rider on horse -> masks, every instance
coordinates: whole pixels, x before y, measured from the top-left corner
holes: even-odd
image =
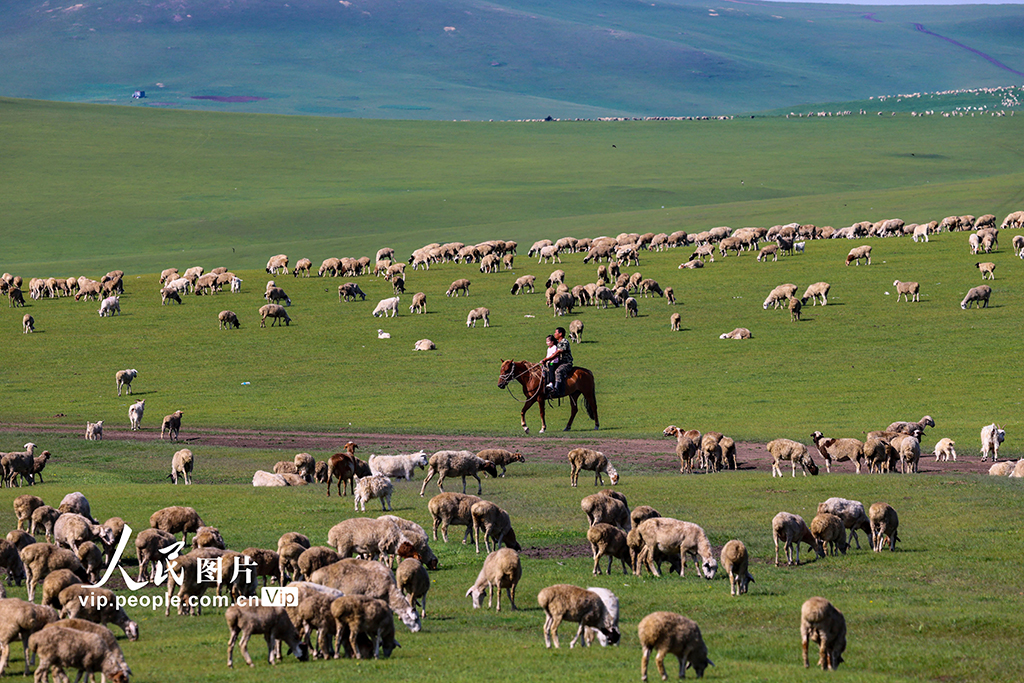
[[[557,327],[554,333],[555,342],[555,351],[548,356],[544,362],[554,366],[554,382],[546,385],[545,394],[548,399],[563,397],[566,380],[573,372],[573,360],[569,341],[565,336],[565,330],[561,327]]]

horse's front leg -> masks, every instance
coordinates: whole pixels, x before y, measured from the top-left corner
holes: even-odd
[[[521,414],[521,425],[524,431],[524,433],[529,434],[529,428],[526,423],[525,416],[530,407],[536,402],[536,399],[528,399],[524,405]],[[543,404],[541,408],[543,416]]]
[[[577,401],[578,399],[578,394],[571,394],[570,399],[571,411],[569,419],[564,431],[569,431],[573,423],[575,417],[578,411]]]

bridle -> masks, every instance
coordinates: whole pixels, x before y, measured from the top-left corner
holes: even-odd
[[[543,382],[539,382],[536,392],[531,396],[524,400],[520,400],[511,391],[509,384],[513,379],[518,380],[522,376],[530,374],[532,370],[536,365],[527,363],[526,369],[518,373],[515,372],[516,366],[516,361],[512,360],[508,373],[502,373],[499,377],[499,387],[506,388],[512,397],[521,403],[525,403],[536,399],[540,394]]]

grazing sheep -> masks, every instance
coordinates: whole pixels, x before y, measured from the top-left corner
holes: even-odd
[[[692,557],[698,572],[708,580],[713,578],[717,570],[718,562],[714,557],[710,543],[703,529],[696,524],[666,517],[647,519],[636,528],[644,545],[636,561],[636,574],[640,575],[643,565],[654,575],[660,576],[660,561],[656,553],[660,553],[667,557],[678,557],[680,562],[680,577],[685,576],[685,565],[688,557]]]
[[[61,513],[57,510],[49,506],[43,505],[35,509],[32,513],[30,532],[33,536],[38,528],[43,533],[48,542],[51,540],[54,526]]]
[[[380,499],[383,511],[392,510],[391,499],[393,491],[393,486],[389,477],[382,475],[372,475],[368,477],[359,478],[356,482],[353,489],[355,510],[364,512],[366,503],[373,499]]]
[[[57,611],[50,607],[40,606],[15,598],[0,599],[0,674],[5,673],[10,654],[10,643],[17,639],[21,639],[25,653],[25,676],[29,674],[30,651],[29,640],[32,635],[43,628],[47,624],[57,621],[59,617]]]
[[[518,278],[514,283],[511,289],[511,294],[513,295],[525,293],[528,289],[530,293],[535,293],[535,286],[536,276],[530,275],[526,275]]]
[[[287,273],[289,260],[287,256],[288,255],[280,254],[274,256],[269,259],[266,268],[267,274]]]
[[[738,596],[747,592],[749,582],[754,582],[754,578],[749,574],[748,569],[749,557],[745,546],[740,540],[731,540],[723,546],[720,556],[722,566],[729,576],[731,595]]]
[[[19,551],[25,547],[36,542],[35,538],[26,531],[16,530],[9,531],[5,539],[14,546]]]
[[[482,320],[484,328],[489,327],[489,309],[485,307],[479,307],[470,311],[467,317],[467,327],[475,327],[478,320]]]
[[[468,279],[460,278],[452,282],[446,293],[446,297],[459,296],[459,292],[461,292],[468,296],[468,290],[471,283]]]
[[[238,317],[233,311],[227,310],[223,310],[218,315],[219,325],[219,329],[233,329],[231,328],[240,329],[240,323]]]
[[[503,543],[508,547],[518,551],[521,547],[517,540],[507,512],[489,501],[482,500],[473,504],[470,510],[473,522],[476,552],[479,553],[479,537],[482,530],[484,534],[485,550],[490,551],[492,540],[495,550]]]
[[[86,541],[98,540],[106,547],[112,547],[116,539],[112,530],[102,525],[91,522],[88,518],[76,513],[64,513],[59,516],[54,525],[53,531],[54,541],[56,545],[69,548],[77,552],[78,545]]]
[[[935,460],[938,461],[941,459],[945,461],[951,460],[956,461],[955,442],[948,438],[944,438],[939,440],[935,446],[934,450]]]
[[[809,668],[808,651],[808,643],[812,640],[820,645],[818,665],[824,670],[836,670],[843,661],[842,655],[846,646],[846,625],[844,615],[823,597],[812,597],[803,603],[801,610],[801,633],[803,661],[805,668]]]
[[[895,550],[895,544],[898,539],[897,532],[899,523],[897,513],[889,504],[882,502],[871,504],[868,513],[868,517],[870,521],[870,525],[873,551],[879,552],[883,549],[886,539],[889,540],[891,552]]]
[[[1005,431],[994,423],[981,428],[981,461],[985,462],[991,453],[993,462],[998,461],[998,452],[999,444],[1005,440]]]
[[[115,312],[120,316],[121,310],[119,304],[119,296],[111,296],[106,298],[101,302],[101,306],[98,312],[101,317],[113,316]]]
[[[202,526],[196,531],[191,545],[192,549],[203,548],[216,548],[222,550],[226,550],[226,545],[218,528],[207,526]]]
[[[35,586],[43,581],[48,574],[59,569],[69,569],[83,581],[88,580],[87,573],[75,553],[69,550],[45,543],[35,543],[27,546],[19,553],[25,568],[27,589],[29,601],[34,601]]]
[[[778,261],[779,244],[768,244],[760,249],[755,260],[759,262],[767,261],[770,256],[772,261]]]
[[[393,614],[385,601],[362,595],[353,595],[349,594],[335,599],[331,604],[331,612],[338,625],[336,648],[338,655],[343,651],[359,659],[371,657],[377,659],[382,655],[387,658],[398,644],[394,638],[394,629]],[[371,645],[370,652],[364,652],[359,643],[359,635],[369,638]]]
[[[69,569],[59,569],[48,574],[42,583],[42,595],[41,604],[59,611],[62,606],[59,597],[60,593],[66,588],[72,585],[84,583],[84,582]]]
[[[77,618],[104,625],[108,623],[113,623],[123,630],[129,641],[138,641],[139,633],[138,624],[129,618],[123,608],[118,606],[115,594],[109,589],[78,584],[72,584],[60,592],[59,600],[62,605],[61,618]]]
[[[413,297],[412,303],[410,307],[410,313],[415,313],[426,314],[426,297],[424,292],[417,292]]]
[[[399,617],[412,633],[418,632],[421,627],[419,615],[402,594],[390,569],[379,562],[352,558],[346,558],[315,571],[307,580],[312,583],[319,584],[342,591],[346,596],[355,595],[364,595],[384,600]]]
[[[497,593],[497,611],[500,612],[500,602],[501,588],[505,589],[513,611],[517,610],[514,601],[516,589],[522,574],[522,568],[518,553],[510,548],[500,548],[488,554],[474,584],[466,591],[466,597],[471,597],[474,609],[482,608],[482,598],[485,591],[488,597],[487,608],[491,607],[493,593]]]
[[[679,678],[684,678],[686,669],[692,667],[697,678],[701,678],[708,665],[715,666],[708,657],[707,648],[704,642],[699,628],[695,622],[688,618],[676,613],[665,611],[650,613],[638,623],[638,634],[642,649],[641,668],[641,680],[647,682],[647,671],[650,653],[656,651],[656,665],[663,681],[668,679],[663,660],[667,654],[674,654],[679,662]]]
[[[172,458],[171,474],[170,477],[176,486],[179,473],[183,476],[185,485],[189,485],[192,483],[191,476],[194,464],[194,456],[190,449],[185,448],[175,452]]]
[[[981,273],[983,280],[987,279],[994,280],[994,271],[996,264],[992,262],[979,262],[974,264],[976,268],[978,268]]]
[[[920,448],[920,442],[918,438],[911,436],[906,436],[899,441],[897,448],[901,465],[901,469],[904,474],[912,472],[916,474],[919,470]]]
[[[624,574],[628,573],[627,564],[633,563],[626,535],[621,529],[611,524],[600,522],[593,525],[588,529],[587,538],[591,546],[594,558],[593,574],[597,575],[601,574],[600,561],[602,557],[608,556],[608,574],[611,574],[613,561],[617,558],[621,561]]]
[[[898,280],[894,280],[893,285],[896,289],[897,293],[897,297],[896,302],[898,303],[901,297],[905,299],[909,303],[910,301],[919,302],[919,291],[920,287],[918,282],[902,282]]]
[[[328,533],[328,543],[337,549],[339,557],[337,559],[354,556],[384,561],[396,555],[398,547],[403,540],[403,535],[397,524],[391,519],[383,516],[379,519],[367,518],[351,518],[334,525]],[[304,560],[300,556],[299,565],[304,575],[310,576],[315,569],[303,565]],[[302,554],[305,556],[313,551],[312,549]],[[321,567],[327,563],[320,563]]]
[[[848,266],[851,262],[855,262],[858,267],[862,259],[866,261],[867,265],[871,265],[871,252],[872,248],[869,244],[851,249],[846,259],[846,265]]]
[[[886,431],[912,435],[920,438],[923,434],[926,427],[935,427],[934,419],[930,415],[925,415],[920,421],[916,422],[897,421],[892,423],[887,427]]]
[[[14,487],[16,483],[20,487],[22,479],[29,485],[34,485],[35,452],[36,444],[29,442],[24,445],[25,451],[5,453],[0,454],[0,468],[3,472],[3,478],[8,487]]]
[[[406,558],[401,562],[396,570],[396,581],[400,589],[414,608],[419,607],[422,616],[426,617],[425,598],[430,586],[430,579],[426,568],[420,560],[415,558]]]
[[[560,648],[557,630],[563,620],[580,623],[575,636],[570,643],[570,649],[579,641],[582,648],[587,645],[586,640],[582,638],[586,627],[594,628],[606,636],[611,644],[617,643],[620,638],[619,631],[603,600],[595,593],[573,585],[565,584],[558,584],[542,589],[538,595],[538,603],[545,612],[544,637],[546,647],[550,648],[553,641],[555,647]]]
[[[775,543],[775,566],[779,566],[779,541],[783,542],[787,560],[787,565],[800,564],[799,559],[800,543],[806,543],[816,552],[819,557],[825,557],[816,540],[801,517],[787,512],[780,512],[772,519],[773,535]]]
[[[826,471],[830,474],[832,462],[854,462],[858,475],[865,458],[864,453],[864,443],[856,439],[850,438],[835,439],[831,438],[824,438],[820,431],[816,431],[810,436],[826,465]]]
[[[102,440],[103,436],[103,421],[101,420],[95,423],[87,421],[85,433],[85,440]]]
[[[569,323],[569,338],[571,342],[577,344],[582,343],[582,335],[584,328],[584,323],[577,319],[575,319]]]
[[[311,259],[303,258],[297,262],[293,272],[293,277],[297,277],[301,272],[304,277],[310,277],[310,272],[312,265]]]
[[[397,550],[397,556],[404,558],[412,558],[420,560],[428,569],[433,570],[438,568],[438,559],[429,546],[428,536],[422,526],[409,520],[392,515],[382,515],[377,519],[384,520],[389,520],[398,526],[401,532],[402,538]]]
[[[766,444],[766,449],[773,455],[772,476],[783,476],[780,467],[781,461],[790,461],[792,465],[792,476],[795,477],[795,469],[798,463],[801,467],[805,477],[809,471],[815,477],[818,473],[818,469],[809,454],[805,445],[798,442],[783,438],[774,440]]]
[[[173,536],[179,532],[183,534],[182,541],[187,544],[188,533],[198,531],[199,527],[206,526],[193,508],[185,506],[170,506],[157,511],[152,514],[149,520],[151,527],[167,532]]]
[[[356,283],[348,282],[338,286],[339,302],[345,301],[343,302],[355,301],[356,297],[358,297],[365,302],[366,295]]]
[[[790,299],[788,307],[791,313],[791,319],[795,322],[800,320],[801,314],[802,304],[800,300],[794,297]]]
[[[160,549],[166,549],[175,543],[175,537],[171,534],[159,529],[152,528],[142,530],[135,539],[136,555],[138,559],[139,569],[138,581],[146,580],[153,575],[153,570],[166,558],[166,553],[161,553]]]
[[[23,317],[23,333],[27,334],[34,332],[34,324],[35,322],[33,316],[29,314],[25,314]]]
[[[13,501],[13,507],[17,520],[17,529],[21,531],[24,522],[26,529],[30,527],[32,514],[35,510],[45,504],[43,500],[36,496],[27,494],[16,497]]]
[[[483,470],[493,478],[497,478],[497,469],[494,464],[480,458],[468,451],[441,450],[435,453],[429,459],[427,474],[421,487],[420,497],[423,497],[427,483],[437,474],[438,478],[437,485],[439,490],[443,492],[443,480],[449,476],[461,476],[464,494],[466,489],[466,477],[471,476],[478,481],[478,495],[482,495],[482,483],[478,473]]]
[[[604,485],[602,473],[608,474],[612,485],[617,485],[620,476],[602,452],[584,448],[574,448],[567,455],[571,467],[570,476],[570,483],[572,487],[577,487],[579,475],[582,470],[595,471],[595,485]]]
[[[374,317],[395,317],[397,314],[397,310],[400,299],[400,297],[397,296],[381,300],[377,305],[372,313]],[[390,316],[388,314],[390,311]]]
[[[61,513],[73,513],[81,515],[87,518],[91,523],[99,523],[92,516],[89,502],[81,492],[73,492],[64,496],[60,503],[58,508]]]
[[[271,665],[275,664],[275,659],[280,659],[276,645],[277,641],[285,642],[299,661],[307,661],[308,653],[305,644],[301,642],[287,613],[283,607],[233,605],[225,611],[225,619],[230,631],[228,647],[228,666],[233,669],[233,649],[238,641],[244,659],[250,667],[254,666],[247,649],[248,642],[253,634],[264,634],[268,648],[268,660]]]
[[[830,290],[830,284],[827,282],[818,282],[808,286],[801,298],[801,303],[805,305],[809,298],[812,302],[812,306],[817,304],[819,297],[823,306],[827,304],[827,296]]]
[[[856,543],[857,549],[860,549],[859,540],[856,533],[858,529],[864,531],[868,536],[872,534],[870,522],[862,504],[858,501],[836,497],[832,497],[818,505],[816,512],[833,514],[841,519],[845,528],[850,530],[848,543]]]
[[[290,317],[284,307],[277,304],[268,304],[260,307],[259,312],[261,319],[260,328],[266,328],[265,320],[269,317],[272,319],[271,326],[272,328],[276,323],[279,327],[282,320],[284,321],[285,325],[290,326]]]
[[[26,660],[38,655],[36,681],[45,680],[51,671],[55,679],[67,680],[65,669],[73,667],[79,670],[78,681],[85,675],[87,680],[92,680],[95,674],[99,674],[103,680],[115,683],[127,683],[131,672],[113,635],[107,628],[79,619],[52,622],[30,637],[26,649]]]
[[[452,492],[446,492],[433,497],[428,502],[428,509],[432,517],[433,539],[437,541],[437,532],[440,525],[444,543],[448,543],[448,527],[453,524],[467,527],[462,543],[466,543],[473,529],[472,506],[481,501],[480,497]]]
[[[638,317],[638,304],[635,298],[629,297],[625,299],[625,306],[627,313],[627,318],[633,318]]]
[[[26,577],[26,573],[24,564],[21,558],[19,549],[12,543],[4,539],[0,539],[0,567],[5,569],[8,581],[20,586]]]
[[[581,508],[587,516],[590,528],[599,523],[606,523],[614,525],[626,532],[631,528],[630,513],[627,505],[622,500],[602,492],[584,497],[581,501]]]
[[[719,339],[748,339],[752,338],[751,332],[746,328],[735,328],[734,330],[720,335]]]
[[[766,310],[770,305],[776,309],[784,302],[794,297],[797,290],[797,285],[791,283],[776,286],[769,294],[763,304],[763,309]]]
[[[505,477],[507,465],[518,462],[526,462],[524,457],[519,451],[513,452],[503,449],[485,449],[477,452],[477,457],[492,463],[497,467],[501,468],[501,477]]]
[[[164,437],[165,430],[168,434],[170,441],[177,441],[181,423],[181,419],[184,411],[178,410],[173,413],[164,417],[162,421],[161,430],[161,441]]]
[[[970,289],[964,298],[961,303],[961,308],[965,310],[969,308],[976,302],[978,308],[984,307],[987,308],[989,303],[989,299],[992,291],[990,287],[986,285],[982,285]]]
[[[303,582],[299,584],[293,583],[288,587],[299,590],[298,605],[285,607],[293,624],[299,632],[299,637],[308,648],[310,644],[310,636],[313,629],[317,630],[317,640],[311,655],[316,658],[330,659],[335,656],[334,643],[337,631],[337,623],[330,609],[332,601],[342,596],[340,591],[334,591],[321,586],[314,588],[312,584]],[[330,595],[320,591],[331,591]]]
[[[828,556],[830,548],[832,557],[836,555],[837,550],[845,556],[847,547],[845,528],[842,521],[838,516],[828,513],[819,513],[813,518],[810,526],[811,532],[824,554]]]
[[[145,404],[145,399],[132,404],[129,408],[130,427],[131,431],[141,430],[141,421],[144,414]]]

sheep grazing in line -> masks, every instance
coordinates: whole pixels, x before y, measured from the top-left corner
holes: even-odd
[[[410,313],[415,313],[426,314],[426,297],[424,292],[417,292],[413,297],[412,303],[410,307]]]
[[[803,603],[801,610],[801,636],[803,661],[805,668],[809,668],[808,649],[809,640],[820,644],[818,665],[824,670],[836,670],[843,661],[842,655],[846,646],[846,625],[844,615],[823,597],[812,597]]]
[[[307,581],[342,591],[346,596],[363,595],[384,600],[411,632],[418,632],[421,628],[419,615],[403,595],[390,569],[379,562],[352,558],[346,558],[318,570],[308,577]]]
[[[432,517],[433,538],[436,542],[438,529],[440,527],[442,534],[443,542],[448,543],[448,529],[450,525],[465,526],[466,530],[462,543],[466,544],[473,528],[472,506],[483,499],[476,496],[451,492],[446,492],[433,497],[428,502],[428,509]]]
[[[935,460],[938,461],[941,459],[945,461],[951,460],[956,461],[955,442],[947,437],[939,440],[935,446],[934,450]]]
[[[479,471],[484,471],[493,478],[497,478],[497,469],[494,464],[480,458],[468,451],[443,450],[435,453],[429,459],[427,474],[421,487],[420,497],[424,496],[426,486],[436,473],[438,477],[437,486],[440,491],[444,493],[443,484],[444,479],[449,476],[462,478],[464,494],[466,489],[466,477],[471,476],[478,481],[478,495],[482,495],[482,483],[479,476]]]
[[[280,273],[285,274],[288,272],[288,266],[289,260],[287,256],[288,255],[281,254],[273,256],[269,259],[266,268],[266,272],[269,274],[276,274]]]
[[[831,462],[853,462],[858,475],[864,462],[864,443],[856,439],[850,438],[837,439],[824,437],[820,431],[814,431],[811,436],[812,441],[825,462],[827,472],[831,473]]]
[[[870,523],[872,542],[872,549],[877,552],[881,552],[888,539],[891,551],[895,551],[895,543],[899,539],[897,533],[899,522],[897,513],[888,503],[878,502],[871,505],[868,512]]]
[[[579,475],[582,470],[595,471],[595,485],[604,485],[602,474],[608,474],[612,485],[617,485],[620,476],[602,452],[584,448],[576,448],[569,451],[568,458],[571,467],[570,476],[570,483],[572,487],[577,487]]]
[[[996,264],[992,262],[981,262],[973,264],[978,268],[981,273],[983,279],[989,279],[994,280],[994,271]]]
[[[775,543],[775,566],[779,566],[779,542],[783,542],[788,565],[799,564],[800,543],[806,543],[816,552],[819,557],[825,557],[813,535],[801,517],[787,512],[780,512],[772,519],[773,536]]]
[[[788,307],[791,313],[791,319],[795,322],[800,320],[801,314],[802,304],[800,300],[794,297],[790,299]]]
[[[85,432],[85,439],[97,441],[103,439],[103,421],[101,420],[95,423],[91,422],[87,422]]]
[[[342,651],[358,659],[369,658],[379,659],[382,654],[386,659],[399,644],[394,640],[394,628],[393,613],[385,601],[362,595],[346,595],[331,601],[331,613],[338,626],[336,649],[339,657]],[[368,638],[371,645],[367,653],[359,645],[360,636]]]
[[[789,283],[777,286],[770,292],[763,304],[763,309],[766,310],[770,306],[776,309],[780,307],[783,303],[794,297],[797,290],[797,285]]]
[[[484,307],[478,307],[470,311],[467,317],[467,327],[476,327],[476,322],[482,319],[484,328],[489,327],[489,316],[490,312],[488,308]]]
[[[855,262],[858,267],[861,260],[866,260],[867,265],[871,265],[871,253],[872,247],[869,245],[862,246],[851,249],[846,258],[846,265],[849,266],[851,262]]]
[[[233,311],[227,310],[223,310],[218,315],[219,325],[219,329],[240,329],[240,323],[237,315]]]
[[[113,623],[122,629],[130,641],[138,641],[139,633],[138,624],[129,618],[123,608],[118,606],[115,594],[110,589],[79,584],[73,584],[62,590],[58,597],[62,605],[61,618],[78,618],[99,624]]]
[[[584,323],[577,319],[575,319],[569,323],[569,338],[571,342],[577,344],[582,343],[582,334],[584,330]]]
[[[719,339],[733,339],[737,340],[744,339],[751,339],[752,335],[749,329],[745,328],[735,328],[734,330],[720,335]]]
[[[466,597],[471,597],[474,609],[481,609],[483,593],[487,593],[488,600],[487,607],[491,607],[493,593],[497,594],[497,611],[500,612],[500,601],[501,591],[504,587],[513,611],[518,610],[514,603],[516,589],[522,574],[522,568],[518,553],[510,548],[500,548],[487,555],[475,583],[466,591]]]
[[[121,311],[119,303],[119,296],[111,296],[106,298],[101,302],[101,306],[98,312],[101,317],[113,316],[115,312],[120,315]]]
[[[985,285],[981,285],[970,289],[964,298],[961,303],[961,309],[966,310],[976,303],[978,308],[984,307],[988,308],[989,300],[991,293],[991,287]]]
[[[898,303],[901,297],[905,299],[909,303],[910,301],[919,302],[919,294],[920,286],[918,282],[903,282],[896,280],[892,283],[897,292],[897,297],[896,302]]]
[[[991,453],[993,462],[998,461],[998,452],[999,444],[1005,440],[1005,430],[994,423],[984,426],[981,430],[981,461],[985,463]]]
[[[144,399],[131,405],[129,408],[130,431],[136,431],[141,429],[141,421],[144,414],[145,406],[145,399]]]
[[[836,554],[837,550],[845,556],[847,547],[845,528],[841,519],[835,515],[827,513],[819,513],[813,518],[810,526],[811,532],[823,552],[828,556],[830,550],[833,558]]]
[[[266,325],[265,321],[268,317],[272,319],[271,328],[277,323],[278,327],[283,319],[285,325],[290,326],[290,317],[284,307],[277,304],[268,304],[260,307],[259,312],[261,319],[260,327],[265,329]]]
[[[629,509],[621,494],[609,495],[613,491],[608,493],[601,492],[584,497],[581,501],[581,508],[587,516],[590,528],[599,523],[607,523],[621,528],[624,532],[628,532],[631,526]]]
[[[818,514],[827,513],[840,517],[845,527],[851,531],[847,543],[856,543],[856,547],[860,549],[859,540],[856,533],[858,529],[865,532],[870,538],[872,534],[869,518],[865,512],[863,504],[858,501],[836,497],[832,497],[823,502],[818,504],[817,510]]]
[[[178,477],[180,473],[183,478],[186,486],[192,484],[192,473],[194,465],[194,456],[190,449],[185,448],[175,452],[172,458],[171,472],[170,477],[175,485],[178,483]]]
[[[458,297],[460,292],[464,293],[467,297],[469,294],[468,290],[471,283],[468,279],[460,278],[452,282],[446,293],[447,298],[453,296]]]
[[[312,265],[311,259],[303,258],[297,262],[292,274],[296,278],[301,272],[304,277],[310,277],[310,272]]]
[[[158,529],[172,535],[182,532],[182,541],[187,544],[188,533],[198,531],[200,527],[205,526],[198,514],[193,508],[185,506],[170,506],[157,511],[152,514],[149,520],[151,527]]]
[[[805,477],[809,471],[813,477],[818,474],[818,469],[809,454],[805,445],[789,439],[782,438],[773,440],[766,445],[766,449],[773,455],[772,476],[783,477],[780,467],[781,461],[790,461],[792,465],[792,476],[795,477],[795,470],[798,463],[801,467]]]
[[[827,297],[830,290],[830,284],[826,282],[818,282],[808,286],[801,298],[801,303],[805,305],[809,298],[812,302],[812,306],[817,305],[819,297],[823,306],[827,304]]]
[[[225,611],[225,619],[230,631],[227,660],[229,668],[233,668],[233,649],[238,641],[244,659],[250,667],[254,666],[247,648],[249,640],[253,634],[264,634],[268,648],[268,661],[272,666],[279,657],[276,644],[278,640],[286,643],[299,661],[307,661],[308,653],[305,644],[301,642],[287,613],[283,607],[233,605]]]
[[[375,475],[385,475],[390,477],[403,479],[408,481],[412,479],[416,468],[425,469],[428,463],[425,452],[421,450],[417,453],[398,455],[371,455],[368,461],[371,473]]]
[[[25,314],[23,317],[23,334],[34,333],[34,326],[35,322],[33,316],[29,314]]]
[[[738,596],[747,592],[749,583],[754,582],[754,578],[748,573],[749,559],[745,545],[740,540],[731,540],[724,545],[720,555],[722,568],[727,572],[730,581],[731,595]]]
[[[692,667],[697,678],[701,678],[708,665],[715,666],[708,657],[707,648],[704,642],[698,625],[689,618],[673,612],[659,611],[645,616],[638,625],[638,635],[642,649],[641,666],[641,680],[647,682],[647,671],[650,653],[656,651],[655,662],[662,680],[668,680],[663,660],[667,654],[674,654],[679,662],[679,678],[684,678],[686,669]]]
[[[601,574],[600,561],[602,557],[608,557],[608,564],[607,573],[611,574],[613,561],[617,558],[621,561],[624,574],[628,573],[627,564],[632,564],[632,559],[626,536],[622,529],[610,524],[600,522],[588,528],[587,537],[592,549],[594,560],[593,574],[597,575]]]
[[[166,431],[171,441],[177,441],[181,423],[181,419],[184,411],[178,410],[173,413],[164,417],[162,421],[161,430],[161,440],[163,440]]]
[[[485,544],[485,550],[490,551],[492,541],[495,551],[503,543],[508,547],[518,551],[521,547],[517,540],[507,512],[489,501],[483,500],[473,504],[470,510],[473,522],[476,552],[479,553],[479,543],[481,532],[483,532]]]
[[[925,427],[935,427],[934,419],[930,415],[925,415],[921,420],[914,422],[899,421],[891,423],[886,429],[887,432],[894,432],[900,434],[907,434],[920,438],[924,433]]]
[[[397,314],[397,310],[400,299],[399,295],[379,301],[372,313],[373,317],[395,317]]]
[[[390,478],[384,475],[372,475],[368,477],[359,478],[356,482],[353,490],[354,496],[354,509],[364,511],[366,503],[373,499],[379,499],[382,506],[382,511],[392,510],[391,499],[393,491],[393,485]]]
[[[498,449],[485,449],[478,452],[477,457],[492,463],[497,467],[501,468],[501,477],[505,477],[507,465],[518,462],[526,462],[524,457],[519,451],[513,452],[503,449]]]
[[[59,629],[63,631],[72,630],[79,633],[86,633],[99,637],[102,642],[102,649],[96,650],[93,642],[70,645],[76,640],[78,636],[70,636],[72,640],[58,648],[66,652],[73,650],[89,651],[87,657],[83,657],[82,664],[85,668],[85,659],[101,656],[105,659],[110,658],[110,663],[101,664],[99,670],[102,677],[107,678],[102,672],[105,666],[108,671],[119,670],[123,676],[119,678],[116,674],[111,674],[110,680],[127,682],[131,673],[116,639],[108,627],[81,619],[65,619],[55,622],[51,622],[44,626],[44,630]],[[77,662],[66,665],[75,666]],[[46,671],[46,667],[41,670]]]
[[[718,563],[714,556],[710,543],[704,530],[696,524],[666,517],[647,519],[636,528],[644,545],[636,561],[636,574],[640,575],[642,567],[646,566],[653,575],[660,576],[660,565],[656,552],[668,557],[678,557],[680,561],[680,577],[684,577],[686,560],[692,557],[698,573],[708,580],[712,579],[717,571]]]
[[[525,293],[527,290],[531,293],[535,293],[535,285],[536,277],[532,275],[526,275],[518,278],[514,283],[511,289],[511,294],[513,295]]]
[[[430,586],[430,579],[426,568],[420,560],[415,558],[406,558],[401,562],[396,570],[396,581],[400,589],[414,608],[419,607],[422,616],[426,617],[425,598]]]
[[[603,633],[611,644],[617,643],[620,638],[618,628],[602,599],[597,594],[585,589],[570,584],[558,584],[542,589],[538,595],[538,603],[545,612],[544,637],[546,647],[550,648],[553,641],[555,648],[560,648],[557,630],[563,620],[580,623],[575,636],[570,643],[570,649],[579,641],[582,647],[586,646],[586,640],[582,638],[585,627],[591,627]]]

